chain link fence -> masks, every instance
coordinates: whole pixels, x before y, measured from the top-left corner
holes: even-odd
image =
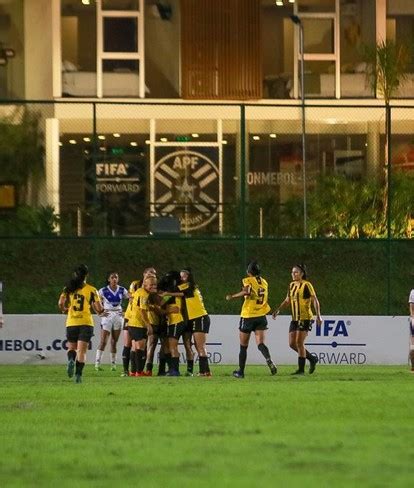
[[[174,104],[87,102],[22,102],[0,104],[0,213],[1,277],[5,282],[6,312],[53,311],[48,298],[63,285],[74,264],[84,260],[92,266],[92,278],[98,285],[108,270],[116,268],[126,282],[139,276],[143,267],[152,264],[162,271],[192,265],[201,284],[208,286],[204,294],[212,312],[238,312],[222,300],[226,290],[237,288],[248,259],[258,258],[271,284],[271,298],[279,302],[285,293],[293,263],[306,262],[326,313],[369,314],[406,314],[408,292],[413,282],[411,262],[414,230],[414,178],[413,107],[308,105],[305,110],[305,148],[302,135],[302,111],[300,105]]]

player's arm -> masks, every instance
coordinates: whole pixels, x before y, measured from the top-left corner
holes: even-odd
[[[410,316],[411,324],[414,325],[414,302],[410,302]]]
[[[290,305],[290,299],[289,295],[287,295],[283,302],[274,310],[272,314],[272,319],[273,317],[274,321],[280,312],[280,310],[286,306]]]
[[[242,290],[236,293],[232,294],[227,294],[226,296],[226,300],[228,301],[232,299],[233,299],[251,295],[251,286],[249,285],[247,286],[243,286]]]
[[[165,296],[174,297],[184,297],[184,293],[182,292],[175,292],[159,291],[158,294],[161,297],[167,297]]]
[[[314,310],[316,315],[316,322],[319,326],[322,322],[322,320],[320,310],[320,304],[316,294],[315,294],[311,296],[311,301],[313,305]]]
[[[63,313],[67,313],[68,311],[68,305],[67,307],[68,301],[68,296],[66,293],[62,293],[59,298],[58,302],[58,306],[59,310]]]
[[[107,312],[105,312],[98,292],[96,292],[98,291],[94,292],[92,297],[91,304],[93,309],[99,316],[103,316],[107,315]]]

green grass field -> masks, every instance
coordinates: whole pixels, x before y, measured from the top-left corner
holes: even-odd
[[[64,366],[0,366],[0,487],[139,487],[315,487],[407,487],[413,485],[414,465],[414,423],[413,419],[414,377],[405,366],[365,366],[361,367],[319,366],[314,376],[291,378],[292,366],[281,366],[277,377],[271,377],[265,367],[247,366],[245,380],[237,380],[230,376],[233,368],[229,366],[215,367],[213,378],[121,378],[108,370],[97,374],[90,365],[85,368],[83,384],[78,385],[66,378]]]

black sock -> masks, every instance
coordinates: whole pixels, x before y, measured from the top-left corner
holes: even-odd
[[[168,370],[173,369],[172,366],[172,358],[171,353],[166,353],[165,355],[165,359],[168,366]]]
[[[148,371],[152,371],[153,369],[153,363],[151,363],[147,362],[146,366],[146,370]]]
[[[175,371],[179,372],[179,357],[173,357],[172,356],[171,361],[172,370]]]
[[[247,346],[244,346],[240,345],[239,360],[239,369],[241,373],[245,373],[244,372],[247,356]]]
[[[187,372],[192,373],[193,373],[194,364],[194,360],[187,360]]]
[[[206,363],[207,357],[203,356],[200,356],[199,359],[199,370],[200,374],[203,374],[207,372],[206,365]]]
[[[144,350],[138,349],[136,352],[137,371],[138,373],[142,373],[145,365],[145,355]]]
[[[81,376],[85,363],[83,362],[76,361],[75,374]]]
[[[414,350],[410,350],[410,355],[411,367],[414,368]]]
[[[304,357],[298,357],[298,371],[303,372],[304,372],[305,368],[306,358]]]
[[[262,343],[258,345],[259,352],[260,351],[268,363],[271,362],[271,359],[269,350],[265,344],[263,343]]]
[[[74,350],[69,350],[67,353],[68,360],[75,360],[76,358],[76,351]]]
[[[159,359],[158,374],[161,375],[165,374],[166,370],[166,358],[164,353],[160,353],[159,355]]]
[[[137,355],[136,351],[131,350],[130,356],[131,368],[131,373],[136,373],[137,371]]]
[[[131,352],[131,348],[126,346],[124,346],[122,354],[123,367],[124,371],[128,371],[129,369],[130,358]]]

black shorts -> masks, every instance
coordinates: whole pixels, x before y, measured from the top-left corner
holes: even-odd
[[[167,324],[164,322],[163,322],[159,324],[153,324],[152,326],[153,334],[159,337],[160,338],[165,338],[167,335]]]
[[[291,321],[289,329],[289,332],[304,331],[310,332],[312,329],[313,320],[302,320],[298,321]]]
[[[245,333],[249,333],[253,332],[257,330],[264,330],[268,329],[266,316],[259,316],[261,317],[245,318],[240,318],[239,330]]]
[[[174,338],[178,340],[183,334],[185,330],[185,322],[181,322],[177,324],[168,325],[167,330],[167,337],[170,338]]]
[[[135,327],[129,326],[128,329],[131,340],[137,341],[141,341],[142,340],[147,339],[148,335],[147,328],[145,327]]]
[[[200,332],[208,334],[209,333],[210,325],[210,317],[207,315],[204,316],[196,318],[188,321],[191,326],[192,333],[196,332]]]
[[[67,326],[66,331],[66,337],[68,342],[72,343],[76,343],[79,341],[81,341],[89,343],[91,339],[94,335],[94,327],[89,325],[80,325],[76,326]]]

